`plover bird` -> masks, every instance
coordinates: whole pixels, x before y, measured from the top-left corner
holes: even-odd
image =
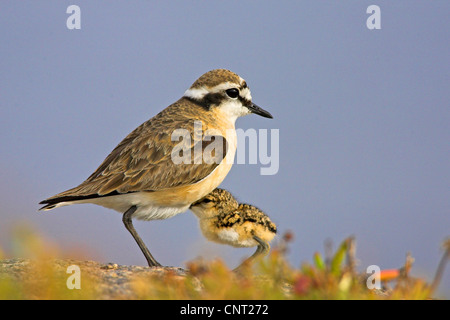
[[[255,253],[250,257],[244,261],[244,263],[251,260],[260,255],[268,253],[270,249],[269,243],[274,237],[277,231],[276,226],[265,213],[256,207],[248,204],[239,204],[237,200],[226,190],[217,188],[208,195],[192,204],[190,208],[199,219],[200,228],[203,234],[207,239],[218,243],[230,245],[236,247],[253,247],[257,246]]]
[[[247,83],[237,74],[225,69],[216,69],[206,73],[196,80],[180,99],[138,127],[122,140],[91,175],[78,186],[50,197],[39,203],[45,205],[39,210],[48,210],[72,204],[90,203],[113,209],[123,213],[123,223],[136,241],[150,266],[160,266],[137,233],[132,223],[132,218],[146,220],[167,219],[187,210],[191,204],[214,190],[223,180],[231,168],[236,150],[236,139],[235,122],[238,117],[253,113],[272,119],[271,114],[254,104]],[[180,132],[185,133],[180,143]],[[183,153],[182,162],[178,155]],[[211,156],[205,156],[207,150]]]

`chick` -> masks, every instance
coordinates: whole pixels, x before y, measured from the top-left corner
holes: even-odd
[[[203,234],[207,239],[218,243],[227,244],[236,247],[253,247],[257,246],[256,252],[243,263],[245,263],[262,254],[267,254],[270,249],[269,242],[275,237],[277,229],[275,225],[264,212],[254,206],[247,204],[240,204],[227,190],[217,188],[206,196],[192,204],[190,208],[199,219],[200,228]]]

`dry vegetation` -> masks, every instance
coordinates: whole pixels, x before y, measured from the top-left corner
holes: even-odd
[[[380,277],[382,285],[382,289],[367,289],[367,274],[360,274],[356,271],[355,242],[353,238],[345,239],[334,252],[325,256],[317,252],[310,262],[296,268],[290,265],[285,257],[288,245],[292,235],[286,234],[274,247],[268,256],[250,265],[245,265],[237,271],[232,271],[220,260],[206,261],[196,260],[188,263],[186,269],[176,268],[153,268],[134,266],[121,266],[114,264],[102,264],[90,261],[58,259],[58,250],[35,233],[28,231],[19,233],[14,246],[30,259],[12,258],[8,259],[0,253],[0,299],[240,299],[392,299],[428,299],[433,298],[448,259],[450,250],[450,241],[444,242],[444,255],[438,268],[435,279],[431,284],[411,276],[411,272],[413,259],[408,255],[404,266],[398,269],[381,271]],[[80,267],[81,289],[68,289],[67,282],[71,274],[66,273],[68,265],[76,265]]]

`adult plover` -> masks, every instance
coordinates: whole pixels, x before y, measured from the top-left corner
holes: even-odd
[[[150,266],[160,266],[137,233],[132,224],[132,218],[146,220],[165,219],[186,211],[191,204],[214,190],[223,180],[231,168],[236,150],[236,139],[235,122],[238,117],[253,113],[272,119],[271,114],[253,103],[247,83],[235,73],[224,69],[215,69],[204,74],[184,93],[183,97],[131,132],[106,158],[96,171],[77,187],[67,190],[40,202],[45,205],[39,210],[48,210],[62,206],[83,203],[94,203],[123,213],[123,223],[138,244]]]

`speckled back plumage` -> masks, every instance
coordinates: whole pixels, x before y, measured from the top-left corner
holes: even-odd
[[[276,234],[277,230],[275,225],[266,214],[256,207],[252,205],[246,204],[239,204],[238,208],[231,212],[221,212],[218,217],[216,222],[217,228],[226,228],[244,224],[246,222],[250,222],[262,226],[272,233]]]

